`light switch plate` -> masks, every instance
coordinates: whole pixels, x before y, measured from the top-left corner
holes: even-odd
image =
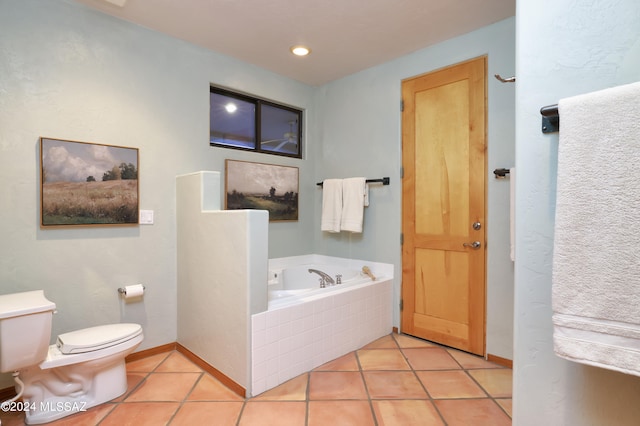
[[[154,211],[152,210],[140,210],[139,213],[139,224],[153,224],[154,222]]]

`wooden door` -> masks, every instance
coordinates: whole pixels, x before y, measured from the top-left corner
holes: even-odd
[[[485,258],[486,122],[486,58],[482,57],[403,81],[402,90],[404,108],[402,116],[403,200],[402,226],[403,230],[402,291],[402,332],[483,356],[485,349],[486,262]]]

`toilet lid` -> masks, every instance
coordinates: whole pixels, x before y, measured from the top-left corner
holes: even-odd
[[[125,341],[132,339],[142,333],[142,329],[140,325],[131,323],[124,323],[120,324],[112,324],[99,326],[78,330],[72,332],[60,334],[57,340],[57,346],[63,354],[69,354],[89,352],[116,345]]]

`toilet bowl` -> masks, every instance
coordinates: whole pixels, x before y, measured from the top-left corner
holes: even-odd
[[[142,327],[136,323],[113,324],[87,328],[59,335],[55,344],[49,345],[52,315],[56,305],[46,299],[42,290],[0,296],[0,372],[17,372],[17,391],[21,393],[27,424],[39,424],[48,422],[85,410],[113,399],[123,394],[127,388],[125,357],[136,349],[143,339]]]

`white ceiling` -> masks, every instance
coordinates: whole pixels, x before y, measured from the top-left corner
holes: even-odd
[[[510,17],[515,15],[515,0],[84,0],[75,0],[108,14],[207,48],[311,85],[317,86]],[[294,57],[288,49],[295,44],[305,44],[313,50],[310,56],[302,58]]]

